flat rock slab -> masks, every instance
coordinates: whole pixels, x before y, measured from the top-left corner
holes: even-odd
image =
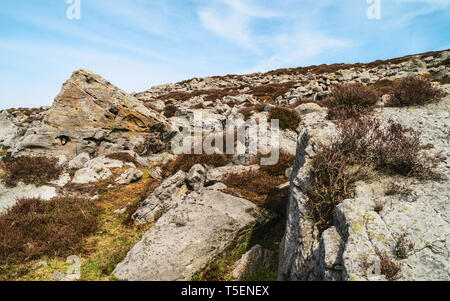
[[[195,192],[188,196],[182,204],[166,213],[144,236],[140,242],[131,250],[123,261],[118,265],[113,273],[117,280],[132,281],[190,281],[194,275],[202,270],[236,240],[236,238],[245,233],[257,223],[259,214],[257,206],[249,201],[212,190],[205,190],[199,193]]]
[[[5,212],[8,208],[16,204],[19,199],[30,198],[39,198],[43,200],[49,200],[57,196],[56,188],[48,186],[37,187],[34,185],[26,185],[19,183],[20,184],[13,188],[7,188],[0,183],[0,214]]]

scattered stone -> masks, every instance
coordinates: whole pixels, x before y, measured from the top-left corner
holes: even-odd
[[[126,170],[120,177],[115,180],[116,183],[120,185],[127,185],[131,183],[135,182],[141,179],[144,174],[143,173],[143,172],[134,168],[129,168],[131,169]]]

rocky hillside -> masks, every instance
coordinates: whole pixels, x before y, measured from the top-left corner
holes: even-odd
[[[449,133],[450,51],[439,51],[365,64],[336,64],[277,70],[263,74],[235,75],[190,80],[156,87],[131,96],[89,70],[77,70],[64,84],[52,106],[35,109],[11,109],[0,112],[0,280],[362,280],[449,280],[450,227],[449,222]],[[173,140],[195,142],[184,150],[194,150],[200,144],[200,151],[181,154],[174,149]],[[279,160],[267,166],[263,161],[279,147]],[[79,273],[67,272],[73,257],[80,259]],[[269,140],[259,141],[259,133],[271,132]],[[279,132],[271,131],[271,120],[280,124]],[[220,143],[232,141],[229,148],[220,152]]]

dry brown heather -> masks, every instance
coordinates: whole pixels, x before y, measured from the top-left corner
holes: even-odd
[[[13,158],[3,158],[2,162],[2,166],[5,172],[2,176],[2,179],[6,186],[10,187],[14,187],[21,181],[26,184],[35,184],[39,186],[44,185],[53,180],[57,180],[62,172],[62,168],[58,165],[58,161],[56,158],[38,157],[28,157]]]
[[[275,106],[277,107],[272,108],[269,113],[269,121],[274,120],[279,120],[279,125],[282,130],[289,129],[296,131],[302,118],[300,116],[295,110],[280,106]]]
[[[402,80],[396,85],[391,103],[388,105],[393,106],[400,107],[418,105],[423,105],[435,102],[442,98],[445,94],[442,90],[438,88],[434,88],[432,84],[424,79],[420,77],[409,77]]]
[[[197,96],[204,96],[204,100],[213,102],[226,96],[237,96],[243,93],[240,91],[246,88],[249,90],[244,93],[252,95],[263,102],[274,102],[276,98],[285,94],[297,83],[293,82],[285,82],[287,83],[272,84],[268,84],[257,86],[252,86],[244,85],[237,87],[221,89],[202,90],[198,90],[190,92],[171,92],[157,98],[157,99],[164,100],[174,99],[183,102]],[[151,102],[147,105],[152,108]]]
[[[277,164],[272,166],[261,166],[258,171],[252,171],[236,174],[228,174],[223,181],[228,187],[231,193],[238,196],[246,198],[277,213],[284,210],[284,206],[287,200],[284,195],[280,195],[278,188],[281,184],[285,183],[290,180],[284,176],[286,169],[293,166],[296,157],[284,151],[280,151],[280,158]],[[253,163],[258,164],[262,156],[258,154]]]
[[[0,216],[0,261],[3,263],[19,263],[25,261],[41,258],[43,256],[67,256],[84,252],[83,245],[84,238],[93,234],[98,229],[99,223],[98,217],[101,211],[94,203],[86,199],[64,198],[61,198],[46,202],[37,199],[27,199],[21,200],[4,215]]]
[[[216,154],[208,155],[203,153],[199,155],[191,154],[183,154],[178,156],[176,160],[169,163],[163,166],[163,171],[168,175],[172,175],[181,170],[185,172],[189,172],[194,165],[199,164],[207,165],[215,167],[220,167],[228,165],[232,161],[232,157],[228,155],[222,154]]]

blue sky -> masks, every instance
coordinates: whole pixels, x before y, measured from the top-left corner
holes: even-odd
[[[66,0],[0,0],[0,108],[50,105],[64,82],[75,69],[86,68],[101,75],[127,92],[142,91],[155,85],[211,75],[236,74],[315,64],[343,62],[366,62],[409,54],[450,48],[450,0],[381,0],[381,20],[370,20],[367,16],[368,2],[377,0],[148,0],[81,0],[81,19],[67,19],[66,11],[70,6]]]

